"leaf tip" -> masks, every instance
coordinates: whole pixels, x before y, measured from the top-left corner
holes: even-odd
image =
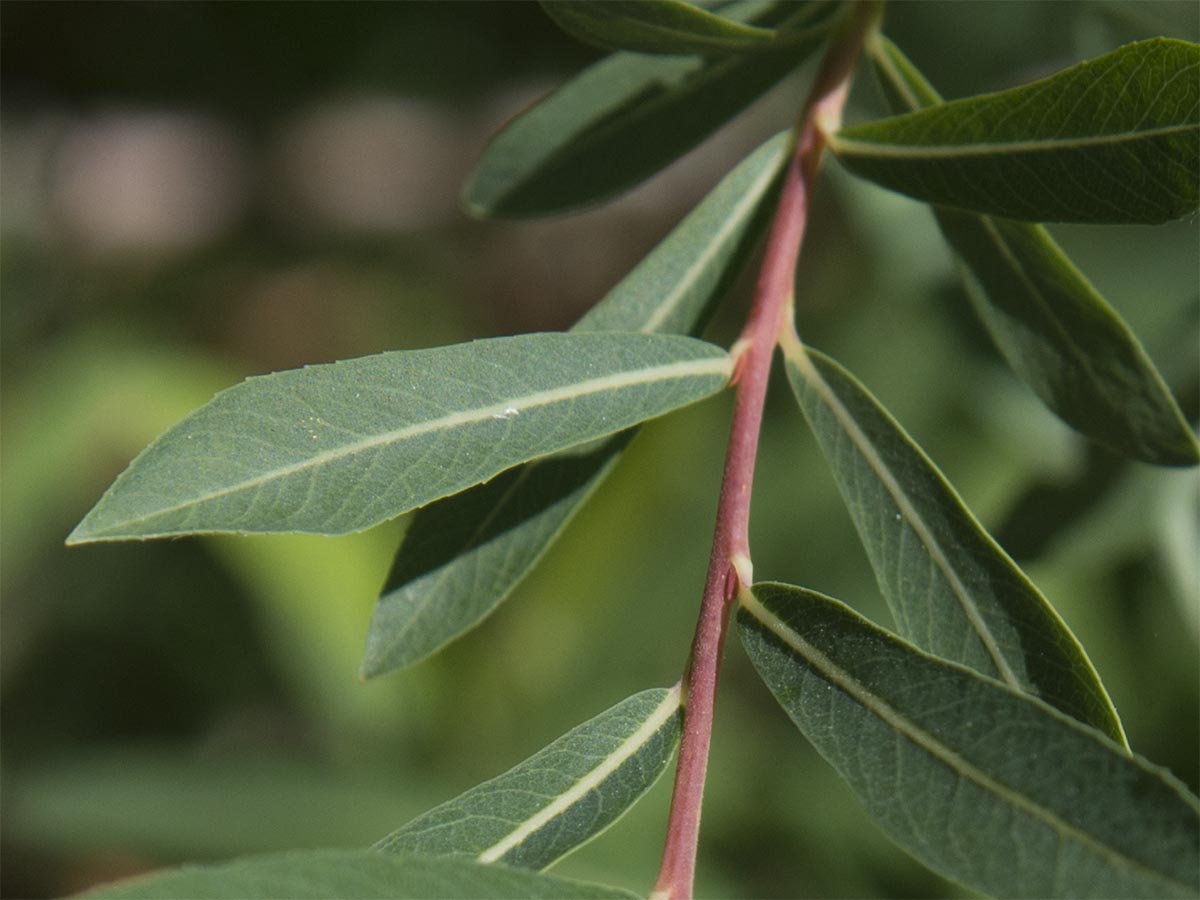
[[[107,539],[92,526],[94,508],[74,528],[65,539],[64,545],[70,547],[99,542]]]
[[[1159,433],[1154,440],[1140,442],[1130,446],[1109,441],[1105,446],[1112,451],[1127,457],[1156,466],[1178,468],[1189,468],[1200,464],[1200,441],[1180,414],[1177,427],[1172,429],[1170,433]]]
[[[136,527],[131,527],[131,522],[127,519],[114,520],[107,502],[107,493],[84,517],[69,534],[63,543],[69,547],[89,544],[130,540],[145,540],[162,535],[139,533]]]
[[[72,530],[65,539],[64,546],[69,547],[79,546],[92,542],[92,539],[81,529],[82,524]]]
[[[464,188],[459,201],[460,208],[466,215],[472,219],[482,221],[488,220],[490,217],[489,209],[483,204],[479,202],[469,193],[467,188]]]
[[[369,629],[358,674],[359,682],[365,683],[378,677],[411,666],[434,654],[435,650],[427,647],[419,648],[416,652],[410,647],[398,645],[388,637],[390,633],[385,625],[381,624],[379,606],[376,611]]]
[[[357,675],[358,680],[360,684],[364,684],[387,671],[387,667],[383,665],[376,655],[371,653],[370,649],[368,648],[360,665]]]
[[[1171,464],[1179,467],[1186,468],[1194,467],[1200,464],[1200,444],[1193,441],[1187,449],[1185,453],[1181,454],[1177,462]]]
[[[493,218],[494,204],[489,199],[481,188],[480,183],[485,161],[481,160],[466,178],[459,192],[459,205],[461,210],[472,219],[484,221]]]
[[[1188,429],[1189,440],[1180,443],[1170,457],[1164,460],[1164,465],[1188,468],[1200,464],[1200,442]]]

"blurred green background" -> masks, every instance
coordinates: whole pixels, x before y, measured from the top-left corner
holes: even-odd
[[[166,426],[245,375],[380,351],[570,325],[748,150],[793,119],[809,70],[784,83],[716,138],[639,190],[602,209],[543,223],[471,223],[456,208],[457,189],[490,131],[596,55],[556,32],[534,3],[6,3],[0,39],[3,212],[0,240],[2,440],[0,744],[4,897],[55,896],[154,866],[286,848],[367,845],[427,807],[511,766],[572,726],[638,690],[675,681],[685,658],[704,574],[729,409],[724,397],[652,424],[538,570],[489,621],[428,663],[363,685],[355,677],[368,620],[404,521],[348,538],[210,538],[63,549],[64,536],[138,450]],[[1197,788],[1198,475],[1124,463],[1089,447],[1053,419],[1003,368],[968,311],[952,262],[920,205],[851,180],[829,165],[797,290],[801,334],[851,367],[910,429],[1077,631],[1113,694],[1136,749]],[[894,851],[756,681],[735,640],[729,646],[702,838],[698,893],[714,897],[936,897],[962,894]],[[894,3],[887,30],[949,98],[1012,85],[1153,33],[1198,38],[1200,7],[1187,3]],[[773,386],[755,500],[755,574],[809,584],[887,622],[872,576],[828,473],[782,384]],[[1054,228],[1061,242],[1143,339],[1193,419],[1197,416],[1198,240],[1196,217],[1158,229]],[[646,890],[655,876],[671,779],[665,778],[629,817],[555,870]],[[869,72],[852,96],[852,121],[882,113]],[[712,328],[713,340],[731,340],[744,307],[745,283]]]

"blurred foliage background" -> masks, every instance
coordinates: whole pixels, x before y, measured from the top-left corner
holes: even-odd
[[[617,472],[529,580],[487,623],[426,664],[364,684],[355,677],[367,623],[404,521],[350,538],[215,538],[63,549],[61,540],[132,456],[162,429],[244,375],[380,351],[567,326],[626,272],[745,152],[792,120],[812,69],[800,71],[691,156],[615,204],[548,223],[471,223],[456,208],[457,189],[490,131],[596,55],[557,32],[534,3],[5,3],[2,33],[2,521],[2,894],[50,897],[159,865],[285,848],[367,845],[422,810],[512,765],[564,731],[637,690],[675,681],[684,660],[702,586],[729,409],[726,397],[646,427]],[[923,207],[845,177],[829,165],[797,291],[801,334],[852,368],[909,428],[1076,630],[1112,692],[1136,749],[1197,788],[1198,475],[1125,463],[1089,447],[1055,420],[1007,373],[970,315],[952,263]],[[715,741],[698,886],[701,896],[934,897],[961,894],[894,851],[773,703],[731,640]],[[1006,87],[1154,33],[1197,39],[1200,9],[1195,3],[903,3],[888,10],[888,31],[949,98]],[[782,383],[774,385],[755,500],[755,573],[820,588],[887,622],[872,576],[831,480]],[[1056,236],[1143,339],[1194,420],[1197,414],[1197,221],[1150,229],[1054,228]],[[655,875],[670,784],[666,777],[635,812],[556,870],[645,890]],[[852,96],[852,121],[883,112],[869,72]],[[736,335],[746,283],[711,330],[719,342]]]

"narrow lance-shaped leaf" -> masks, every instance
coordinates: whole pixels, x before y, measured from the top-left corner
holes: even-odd
[[[786,371],[801,407],[829,463],[901,634],[925,650],[1001,680],[1014,689],[1028,691],[1122,743],[1125,739],[1116,713],[1082,647],[1043,596],[979,524],[935,465],[860,383],[834,361],[796,342],[786,347]]]
[[[528,573],[613,466],[630,435],[620,435],[598,448],[542,460],[503,474],[485,484],[440,500],[418,511],[400,547],[370,624],[362,674],[369,677],[420,661],[480,621],[493,610]],[[718,298],[722,297],[761,235],[790,144],[784,134],[770,140],[733,170],[648,256],[575,326],[574,331],[636,331],[698,334]]]
[[[1189,214],[1200,206],[1200,45],[1172,39],[1159,38],[1135,43],[1028,85],[988,95],[966,98],[888,119],[847,128],[831,138],[830,146],[850,170],[883,186],[926,201],[1009,218],[1036,221],[1157,224]]]
[[[483,865],[463,860],[387,855],[367,850],[307,850],[253,857],[224,863],[168,870],[104,886],[81,896],[98,900],[243,900],[365,900],[509,900],[515,898],[630,900],[635,896],[623,890],[495,865]]]
[[[521,462],[599,438],[715,393],[729,380],[729,356],[720,348],[685,337],[630,334],[537,334],[487,340],[429,350],[399,351],[253,378],[226,391],[155,441],[132,463],[70,536],[70,543],[215,531],[344,533],[365,529],[430,501],[484,481]]]
[[[638,693],[568,733],[513,769],[418,817],[378,843],[375,848],[388,852],[473,858],[481,862],[498,862],[540,870],[606,829],[652,786],[669,762],[679,737],[681,713],[679,688]]]
[[[745,1],[722,11],[728,19],[773,25],[786,18],[781,28],[788,32],[788,47],[747,56],[713,57],[666,57],[620,52],[599,61],[507,125],[492,140],[464,189],[464,203],[479,216],[527,217],[557,213],[603,200],[634,186],[685,153],[798,65],[815,50],[840,18],[837,7],[826,3],[766,4]]]
[[[872,816],[896,842],[933,869],[973,889],[997,897],[1195,897],[1200,889],[1200,803],[1170,775],[1043,703],[960,666],[930,656],[878,628],[835,600],[790,585],[760,584],[742,596],[738,620],[742,640],[757,670],[795,724],[842,776]]]
[[[965,265],[969,291],[975,309],[1010,366],[1060,418],[1094,440],[1119,453],[1148,462],[1169,465],[1191,465],[1200,458],[1195,437],[1159,373],[1129,328],[1041,227],[934,206],[933,211],[943,235]],[[887,94],[896,110],[910,110],[940,104],[942,99],[895,45],[880,36],[870,49]]]
[[[592,0],[582,3],[571,0],[541,0],[542,8],[562,29],[583,42],[607,49],[649,53],[684,54],[703,54],[743,52],[771,42],[775,36],[775,31],[733,21],[681,0]]]

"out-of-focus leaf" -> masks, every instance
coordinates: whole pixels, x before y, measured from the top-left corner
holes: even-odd
[[[205,540],[208,551],[244,588],[248,600],[253,603],[267,657],[289,687],[292,706],[329,738],[348,733],[404,733],[423,714],[417,701],[422,686],[416,682],[396,682],[385,689],[367,690],[349,676],[361,659],[363,622],[369,616],[378,583],[378,574],[387,564],[401,531],[390,525],[335,539],[312,535],[212,536]],[[327,840],[311,846],[331,846]]]
[[[867,809],[894,840],[931,868],[973,889],[999,897],[1195,897],[1200,889],[1200,804],[1169,773],[1125,752],[1123,747],[1048,706],[960,666],[927,655],[883,631],[835,600],[790,585],[758,584],[742,598],[738,619],[742,639],[757,670],[795,724],[844,778]]]
[[[1174,598],[1194,640],[1200,642],[1200,562],[1195,551],[1200,544],[1200,473],[1192,473],[1190,477],[1168,495],[1164,491],[1160,498],[1160,508],[1155,524],[1158,549],[1163,560]]]
[[[613,465],[629,438],[626,434],[588,452],[543,460],[504,474],[483,485],[436,502],[418,512],[398,552],[371,624],[362,669],[366,678],[420,661],[479,622],[499,604],[532,568]],[[786,134],[771,139],[738,166],[628,275],[574,327],[573,331],[624,331],[698,333],[716,301],[722,296],[760,237],[789,146]]]
[[[519,463],[602,437],[712,394],[727,383],[731,360],[722,349],[687,337],[631,334],[532,334],[417,351],[398,351],[252,378],[224,392],[155,441],[126,470],[71,535],[69,543],[207,532],[301,532],[339,534],[362,530],[441,497],[482,482]]]
[[[553,214],[603,200],[632,187],[682,155],[797,66],[817,48],[839,18],[836,7],[820,3],[764,5],[746,1],[722,11],[730,20],[776,23],[787,16],[780,28],[788,32],[788,47],[745,56],[715,57],[660,57],[621,52],[600,60],[516,119],[494,137],[464,188],[464,203],[477,216],[526,217]]]
[[[1196,440],[1166,385],[1135,336],[1042,227],[937,207],[933,208],[940,230],[966,266],[973,305],[1010,366],[1060,418],[1101,444],[1130,457],[1165,465],[1192,465],[1200,458]],[[941,98],[893,43],[880,37],[870,49],[886,91],[897,112],[941,104]]]
[[[366,850],[303,851],[251,858],[209,866],[192,866],[136,878],[88,892],[83,897],[110,900],[141,898],[148,900],[310,900],[456,900],[470,898],[500,900],[511,898],[633,898],[627,891],[495,865],[484,865],[463,860],[388,855]]]
[[[63,336],[56,345],[41,348],[34,372],[5,378],[0,428],[0,467],[4,480],[4,501],[0,506],[0,582],[6,590],[23,577],[41,552],[60,544],[62,531],[94,496],[102,475],[114,459],[128,458],[157,434],[238,377],[227,362],[125,329],[99,327]]]
[[[831,138],[830,146],[851,172],[921,200],[1008,218],[1036,221],[1157,224],[1189,214],[1200,204],[1200,45],[1160,38],[1131,44],[1028,85],[988,95],[970,97],[888,119],[843,129]]]
[[[579,40],[606,49],[650,53],[679,54],[723,54],[743,52],[771,42],[776,35],[770,28],[760,28],[727,19],[681,0],[593,0],[583,3],[572,0],[541,0],[542,8],[562,29]]]
[[[669,762],[679,737],[681,711],[678,687],[639,693],[576,728],[509,771],[420,816],[379,842],[375,849],[398,853],[469,857],[485,863],[496,862],[541,870],[607,828],[653,785]]]
[[[405,813],[416,814],[446,794],[446,787],[427,773],[361,764],[352,769],[276,755],[197,752],[194,747],[123,743],[101,752],[85,748],[72,755],[5,770],[5,834],[16,842],[58,853],[88,853],[95,849],[99,835],[107,847],[153,858],[178,859],[217,859],[234,855],[308,848],[366,846]]]
[[[1119,720],[1095,671],[1075,637],[1026,576],[984,530],[933,463],[860,383],[834,361],[797,343],[787,345],[786,371],[801,407],[830,465],[901,634],[926,650],[999,679],[1015,689],[1030,692],[1120,742],[1125,742]]]

